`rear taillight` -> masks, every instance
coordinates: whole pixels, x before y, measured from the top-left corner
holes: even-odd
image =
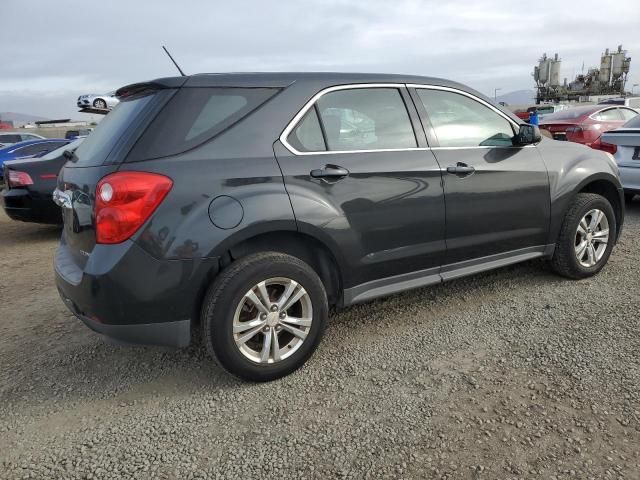
[[[604,151],[609,153],[613,155],[617,152],[617,146],[613,144],[606,143],[601,141],[601,138],[598,138],[596,141],[591,144],[591,148]]]
[[[163,200],[172,187],[173,183],[171,179],[162,175],[144,172],[118,172],[102,178],[96,188],[95,216],[96,220],[96,242],[103,244],[113,244],[122,242],[132,236],[144,223]]]
[[[28,173],[19,171],[9,170],[8,174],[7,181],[9,188],[17,187],[21,187],[31,185],[33,185],[33,181],[31,177]]]

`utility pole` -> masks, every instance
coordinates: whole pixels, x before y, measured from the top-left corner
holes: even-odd
[[[494,88],[494,101],[497,101],[497,92],[502,90],[502,88]]]

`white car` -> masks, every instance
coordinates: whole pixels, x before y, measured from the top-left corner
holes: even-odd
[[[12,145],[12,144],[22,142],[22,141],[33,140],[44,139],[45,137],[35,134],[30,133],[12,132],[8,132],[6,133],[0,133],[0,148]]]
[[[80,108],[94,108],[104,110],[109,110],[119,103],[119,102],[114,91],[104,94],[88,94],[79,96],[77,100],[77,106]]]

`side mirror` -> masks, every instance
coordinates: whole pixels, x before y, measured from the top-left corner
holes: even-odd
[[[529,124],[521,124],[518,134],[514,138],[513,144],[517,146],[522,146],[539,143],[541,140],[541,134],[538,126]]]

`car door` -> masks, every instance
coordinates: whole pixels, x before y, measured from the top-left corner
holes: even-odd
[[[444,233],[444,203],[440,168],[433,154],[428,148],[414,107],[403,85],[391,84],[369,84],[332,87],[321,92],[297,114],[274,146],[300,230],[321,239],[336,251],[342,268],[345,291],[345,303],[363,300],[376,289],[377,294],[389,293],[403,282],[414,282],[412,286],[440,281],[439,268],[445,250]],[[349,289],[360,284],[357,290]]]
[[[505,114],[478,97],[458,89],[430,86],[416,86],[410,90],[423,120],[432,149],[442,169],[446,208],[446,239],[447,245],[446,266],[442,266],[442,275],[445,279],[469,267],[507,260],[511,257],[526,258],[540,255],[547,243],[550,215],[549,181],[545,164],[535,146],[514,146],[512,141],[518,125]]]

